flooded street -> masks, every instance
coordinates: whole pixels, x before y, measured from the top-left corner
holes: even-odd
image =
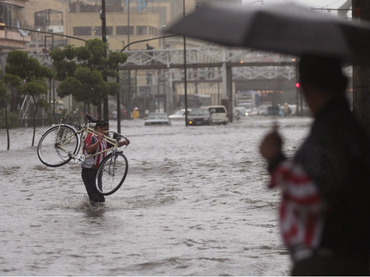
[[[10,130],[11,140],[11,151],[6,150],[6,130],[0,130],[1,186],[0,275],[287,275],[290,264],[288,255],[280,240],[277,223],[277,212],[279,193],[266,188],[269,179],[265,169],[265,164],[257,150],[260,139],[272,125],[272,117],[249,118],[223,126],[185,127],[183,122],[174,122],[171,127],[144,126],[144,120],[122,121],[122,133],[131,140],[131,144],[125,151],[129,164],[127,179],[123,185],[115,194],[106,197],[106,205],[102,208],[91,208],[82,182],[80,165],[66,165],[56,168],[45,167],[38,159],[35,147],[31,147],[32,128]],[[280,118],[279,125],[285,140],[285,150],[289,155],[293,152],[307,133],[311,118]],[[36,143],[47,128],[37,128]],[[111,130],[116,130],[115,122],[111,121]]]

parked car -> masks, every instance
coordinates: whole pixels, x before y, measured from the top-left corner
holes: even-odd
[[[185,111],[186,113],[185,109],[182,109],[177,111],[168,117],[172,120],[185,120]],[[188,116],[191,111],[191,109],[187,109],[188,111]]]
[[[262,105],[258,107],[257,110],[257,115],[267,115],[267,108],[270,106],[268,105]]]
[[[210,125],[211,121],[211,116],[209,111],[207,110],[209,109],[193,109],[188,116],[188,124],[189,126],[204,125]]]
[[[145,126],[152,125],[171,125],[171,121],[166,113],[149,113],[145,120]]]
[[[242,103],[244,102],[240,103],[236,106],[238,107],[242,107],[248,110],[251,110],[252,108],[252,103],[248,102],[246,102]]]
[[[208,109],[211,115],[211,124],[222,124],[226,125],[228,122],[227,110],[225,106],[209,106]]]
[[[258,109],[258,114],[260,115],[275,116],[279,116],[283,113],[282,112],[280,105],[260,105]]]

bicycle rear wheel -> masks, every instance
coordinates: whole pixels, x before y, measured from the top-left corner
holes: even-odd
[[[63,165],[67,163],[72,159],[72,155],[76,155],[79,150],[79,143],[80,143],[78,135],[72,127],[65,125],[57,125],[47,130],[41,138],[38,144],[37,149],[37,153],[39,158],[41,162],[47,166],[53,167],[57,167]]]
[[[114,154],[112,153],[106,156],[100,164],[96,176],[96,187],[98,192],[103,195],[110,195],[117,191],[122,185],[126,177],[128,170],[128,162],[126,156],[121,152],[115,152]]]

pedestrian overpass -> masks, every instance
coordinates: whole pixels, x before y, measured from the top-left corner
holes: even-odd
[[[121,71],[134,71],[136,77],[138,71],[150,72],[145,84],[137,82],[138,94],[165,95],[167,105],[174,107],[173,96],[185,95],[185,89],[188,94],[203,94],[210,95],[214,102],[221,103],[222,98],[232,101],[236,88],[235,84],[243,84],[250,90],[257,90],[267,88],[271,91],[276,89],[276,85],[280,84],[279,91],[282,85],[289,84],[290,88],[294,87],[296,80],[296,59],[285,55],[243,49],[225,48],[209,44],[204,44],[198,47],[185,49],[181,48],[177,49],[129,50],[124,52],[128,55],[127,61],[119,67]],[[184,53],[186,53],[186,67],[184,63]]]
[[[205,44],[195,48],[185,49],[137,50],[124,51],[128,56],[126,63],[120,66],[120,70],[167,70],[177,73],[172,76],[174,82],[184,80],[184,73],[185,69],[184,62],[184,52],[186,52],[186,59],[187,81],[191,81],[202,80],[206,82],[221,81],[225,70],[232,69],[232,81],[242,80],[269,79],[281,78],[289,80],[295,79],[296,75],[295,64],[295,59],[285,55],[241,49],[233,49],[216,47],[213,45]]]

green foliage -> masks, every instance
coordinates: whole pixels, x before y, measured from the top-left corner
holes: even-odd
[[[64,52],[63,50],[65,57],[66,58],[72,60],[75,56],[75,50],[74,50],[75,48],[71,45],[66,45],[64,48]]]
[[[40,70],[39,68],[40,76],[42,76],[42,78],[53,79],[55,75],[54,71],[49,68],[45,66],[41,66]]]
[[[53,50],[48,54],[51,56],[54,61],[55,62],[62,61],[65,57],[65,55],[62,49],[57,48]]]
[[[41,103],[42,107],[46,104],[41,100],[43,95],[47,94],[47,89],[46,78],[52,79],[55,73],[50,69],[40,64],[37,59],[28,56],[28,53],[22,51],[16,50],[12,50],[8,55],[7,59],[7,63],[5,67],[5,74],[4,80],[8,81],[7,85],[16,89],[23,93],[23,94],[30,95],[34,101],[35,105],[35,111],[32,117],[35,119],[38,107]],[[35,120],[34,120],[32,144],[30,145],[34,146],[35,132]]]
[[[97,106],[101,105],[109,94],[115,95],[119,90],[117,84],[109,84],[106,80],[107,76],[116,77],[118,65],[125,62],[127,58],[126,54],[116,52],[109,53],[106,57],[106,45],[101,39],[93,39],[85,42],[85,46],[77,47],[70,45],[65,46],[63,50],[59,49],[53,50],[50,54],[53,59],[53,66],[56,72],[57,79],[61,81],[57,89],[58,96],[63,97],[71,95],[78,101]]]
[[[38,105],[39,107],[48,109],[50,105],[48,101],[46,99],[42,98],[38,100]]]
[[[23,85],[22,90],[27,94],[33,97],[35,97],[39,96],[43,94],[46,95],[48,91],[47,90],[46,82],[43,80],[36,80],[36,79],[28,82]]]
[[[3,78],[3,82],[9,86],[13,88],[17,88],[21,86],[23,84],[21,78],[19,76],[11,74],[5,74]]]
[[[72,94],[77,101],[81,101],[83,102],[86,100],[84,95],[82,95],[84,91],[84,88],[82,83],[77,79],[73,77],[68,77],[63,81],[61,82],[57,89],[57,94],[61,97],[63,98],[71,94]]]
[[[26,52],[15,50],[17,51],[11,51],[8,55],[7,59],[7,63],[5,67],[5,72],[8,74],[19,76],[22,80],[26,79],[29,75],[26,70],[26,67],[22,67],[21,65],[26,65],[26,62],[28,58],[28,54]]]
[[[63,80],[68,77],[73,77],[75,71],[77,67],[77,65],[75,61],[69,61],[61,60],[63,61],[55,62],[54,67],[56,70],[56,78],[59,80]]]
[[[109,83],[109,94],[112,95],[117,95],[119,91],[119,87],[120,87],[118,83]]]
[[[0,82],[0,108],[1,108],[0,112],[2,113],[0,117],[0,128],[4,128],[6,129],[7,137],[7,150],[11,149],[10,148],[9,126],[9,114],[7,108],[9,107],[7,107],[10,101],[10,92],[9,88],[4,81],[4,77]]]
[[[10,94],[9,90],[6,86],[3,80],[1,81],[0,82],[0,108],[6,108],[9,103],[10,99]]]
[[[87,48],[85,47],[80,47],[76,48],[76,55],[78,60],[81,61],[85,61],[89,59],[91,54]]]
[[[8,112],[8,126],[10,129],[14,128],[18,128],[20,125],[18,112]],[[4,129],[6,128],[5,115],[5,111],[6,110],[2,109],[0,111],[0,129]]]
[[[12,75],[19,76],[19,78],[25,82],[29,82],[33,79],[53,78],[53,71],[46,67],[41,65],[37,60],[37,59],[29,57],[27,53],[22,51],[16,50],[12,50],[8,55],[7,59],[7,63],[5,67],[5,72]]]
[[[105,99],[103,98],[107,97],[107,92],[109,92],[109,86],[107,82],[102,82],[93,89],[91,94],[90,95],[91,99],[91,103],[96,106],[100,104],[101,103],[101,99]]]

